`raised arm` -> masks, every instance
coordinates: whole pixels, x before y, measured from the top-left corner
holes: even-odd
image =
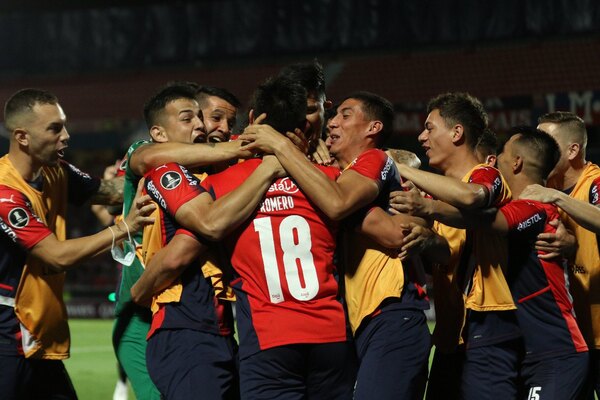
[[[398,168],[401,176],[412,182],[423,191],[431,195],[437,199],[459,208],[471,209],[484,207],[489,204],[489,199],[490,193],[484,185],[463,182],[457,179],[409,167],[405,165],[399,165]]]
[[[285,169],[294,179],[305,195],[311,199],[316,205],[321,210],[331,219],[340,220],[373,201],[379,193],[379,188],[376,182],[352,170],[345,171],[338,180],[334,181],[317,168],[313,164],[292,142],[268,125],[252,125],[247,127],[240,139],[253,141],[243,148],[253,151],[257,150],[276,155]]]
[[[233,142],[215,143],[180,143],[176,142],[154,143],[145,144],[136,149],[129,159],[130,167],[135,174],[142,176],[149,172],[151,169],[166,163],[173,162],[183,165],[189,168],[213,164],[219,162],[240,158],[248,158],[252,156],[251,152],[241,150],[242,141],[231,141]]]
[[[535,200],[546,203],[552,203],[563,210],[581,226],[597,234],[600,234],[600,206],[591,204],[571,197],[564,193],[554,189],[544,187],[537,184],[527,186],[520,195],[520,198]]]

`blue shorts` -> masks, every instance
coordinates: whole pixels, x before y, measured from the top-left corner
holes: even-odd
[[[467,400],[497,400],[516,399],[518,395],[518,373],[522,351],[522,341],[517,339],[491,345],[478,347],[466,350],[461,381],[461,398]]]
[[[299,400],[304,399],[319,400],[352,399],[353,389],[356,376],[356,358],[352,341],[318,344],[295,344],[276,347],[260,351],[240,361],[240,386],[242,399],[263,400],[277,399],[282,400]]]
[[[148,341],[146,360],[149,374],[158,389],[165,398],[171,400],[199,398],[206,399],[239,399],[237,345],[232,336],[226,337],[188,329],[159,329]]]
[[[427,381],[427,370],[431,344],[431,339],[424,311],[395,309],[388,310],[384,308],[381,313],[372,318],[360,329],[355,338],[355,342],[359,361],[359,367],[355,392],[355,399],[422,399]]]
[[[62,361],[56,360],[27,359],[21,356],[0,356],[0,397],[5,400],[36,399],[48,399],[77,400],[77,396],[69,376]]]
[[[553,400],[578,400],[584,391],[584,387],[588,371],[589,357],[587,352],[579,353],[553,357],[548,359],[531,362],[526,361],[522,363],[521,374],[524,384],[523,390],[525,399]]]
[[[460,388],[463,364],[465,355],[463,351],[458,351],[454,353],[444,353],[436,349],[434,353],[433,360],[431,365],[425,400],[460,400]]]

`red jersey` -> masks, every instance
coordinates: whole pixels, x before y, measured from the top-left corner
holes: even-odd
[[[236,275],[231,284],[236,292],[238,325],[240,344],[240,356],[244,358],[258,351],[281,345],[301,343],[325,343],[343,341],[347,338],[344,310],[339,298],[336,270],[333,260],[336,243],[337,224],[329,219],[310,202],[290,177],[276,179],[269,189],[254,215],[231,235],[226,242]],[[254,159],[231,167],[224,172],[209,177],[201,184],[216,198],[222,197],[236,188],[258,167],[262,160]],[[336,168],[316,166],[331,179],[336,179],[341,172]]]

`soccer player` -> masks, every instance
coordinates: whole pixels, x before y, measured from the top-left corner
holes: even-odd
[[[76,399],[77,397],[62,360],[68,358],[70,342],[66,311],[62,293],[66,270],[104,251],[151,221],[146,215],[153,209],[153,205],[143,205],[149,198],[137,198],[133,209],[128,218],[93,235],[67,240],[65,224],[67,203],[80,204],[87,200],[109,204],[119,203],[122,195],[116,182],[97,180],[62,160],[68,144],[69,135],[66,129],[66,116],[55,96],[45,91],[34,89],[23,89],[11,96],[4,106],[4,121],[11,136],[8,154],[0,158],[0,224],[2,240],[2,255],[0,259],[0,338],[0,364],[2,371],[0,378],[0,392],[5,399],[53,398]]]
[[[389,224],[382,206],[387,208],[389,191],[401,185],[393,162],[383,151],[377,149],[391,132],[393,109],[390,103],[381,97],[367,92],[357,92],[348,96],[338,107],[336,116],[328,122],[330,150],[343,172],[337,181],[332,181],[308,161],[305,156],[274,130],[261,126],[250,126],[239,139],[253,141],[245,148],[262,150],[275,154],[300,187],[328,217],[338,221],[350,215],[351,232],[357,226],[362,235],[347,237],[345,261],[345,295],[348,306],[350,323],[354,334],[360,363],[354,398],[393,397],[417,398],[425,388],[430,340],[423,309],[428,307],[425,293],[411,275],[411,271],[387,250],[383,249],[378,237],[384,227],[399,237],[393,223]]]
[[[535,249],[538,233],[553,232],[557,229],[548,222],[558,218],[558,209],[554,206],[530,200],[519,199],[502,206],[489,225],[483,218],[477,218],[474,225],[480,227],[479,232],[483,234],[489,229],[507,235],[510,255],[506,276],[517,308],[516,314],[523,337],[525,354],[520,371],[527,399],[578,399],[583,392],[588,366],[588,349],[575,319],[571,297],[568,291],[569,283],[566,272],[566,265],[562,257],[543,259],[538,257],[539,251]],[[518,197],[526,186],[532,184],[543,185],[547,176],[556,164],[560,156],[560,150],[555,140],[546,133],[530,128],[515,128],[512,135],[498,156],[498,167],[509,185],[514,196]]]
[[[556,112],[540,116],[538,128],[546,132],[556,139],[561,151],[561,158],[548,180],[547,186],[565,193],[544,198],[546,196],[534,196],[535,187],[525,191],[521,196],[542,201],[551,200],[562,209],[561,217],[567,228],[573,232],[577,240],[578,246],[574,257],[569,258],[570,288],[573,299],[578,324],[590,349],[590,373],[589,392],[594,391],[600,396],[600,310],[600,296],[597,284],[600,273],[600,254],[597,209],[599,203],[600,181],[600,169],[597,165],[586,160],[587,134],[584,121],[575,114],[568,112]],[[543,242],[551,242],[558,239],[555,234],[544,238]],[[538,187],[537,191],[547,192]]]
[[[170,161],[176,161],[189,167],[206,165],[249,155],[239,151],[240,143],[231,142],[214,144],[206,144],[206,134],[200,113],[200,108],[196,100],[195,86],[183,83],[175,83],[165,87],[144,106],[144,114],[152,141],[143,140],[132,144],[128,150],[125,163],[125,179],[124,212],[127,212],[135,188],[139,180],[149,169]],[[123,269],[117,297],[115,326],[113,332],[113,344],[117,357],[125,369],[137,397],[147,399],[158,399],[160,395],[148,374],[146,364],[146,337],[150,328],[151,314],[150,309],[135,304],[131,299],[131,288],[144,271],[141,254],[137,254],[133,261],[132,265]],[[138,244],[142,243],[141,233],[135,239]]]
[[[211,86],[199,86],[196,90],[196,95],[195,97],[199,104],[205,129],[207,136],[207,142],[214,143],[226,142],[230,140],[231,134],[237,120],[237,111],[241,104],[239,100],[231,93],[225,89]]]
[[[497,234],[489,234],[483,241],[474,232],[449,226],[452,216],[461,215],[455,207],[470,210],[482,209],[503,204],[510,199],[510,192],[499,171],[479,161],[475,151],[476,144],[487,127],[487,115],[478,99],[464,93],[445,93],[431,100],[428,105],[428,115],[424,129],[419,138],[432,167],[444,173],[440,175],[400,165],[400,175],[411,181],[419,188],[440,201],[424,198],[413,192],[395,192],[393,200],[398,210],[438,219],[435,226],[438,233],[447,239],[451,249],[450,264],[434,266],[433,276],[436,293],[436,327],[434,333],[435,353],[429,379],[428,398],[505,399],[517,396],[517,371],[520,333],[514,313],[515,306],[503,273],[507,260],[506,239]],[[408,199],[419,205],[414,208],[401,206]],[[464,341],[467,351],[460,351]]]
[[[242,398],[255,399],[290,398],[307,398],[350,399],[355,378],[353,349],[347,338],[344,310],[340,301],[333,260],[335,245],[336,224],[315,209],[292,179],[285,177],[276,180],[270,187],[262,203],[249,220],[227,238],[226,243],[235,273],[232,283],[237,299],[237,314],[240,344],[240,382]],[[280,77],[259,86],[253,98],[253,109],[257,114],[266,112],[268,123],[285,133],[306,126],[306,91],[301,85]],[[261,159],[252,159],[206,179],[203,184],[216,199],[228,195],[257,169],[261,163]],[[181,218],[182,214],[193,212],[193,200],[184,204],[186,186],[182,185],[173,194],[157,187],[168,207],[182,225],[194,224],[194,220]],[[333,180],[340,174],[338,169],[326,167],[314,167],[320,168]],[[149,176],[148,185],[158,177],[157,171]]]

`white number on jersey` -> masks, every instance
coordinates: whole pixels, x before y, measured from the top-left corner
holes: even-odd
[[[296,215],[284,217],[279,227],[280,247],[283,253],[283,268],[290,294],[298,301],[307,301],[313,299],[319,291],[319,282],[313,256],[311,252],[312,242],[309,224],[303,217]],[[259,236],[259,240],[269,294],[271,302],[276,303],[284,302],[284,298],[280,279],[279,266],[276,256],[275,243],[271,221],[271,217],[254,219],[254,227]],[[300,268],[304,282],[304,288],[301,281],[298,266]],[[297,237],[297,243],[294,237],[294,231]]]

